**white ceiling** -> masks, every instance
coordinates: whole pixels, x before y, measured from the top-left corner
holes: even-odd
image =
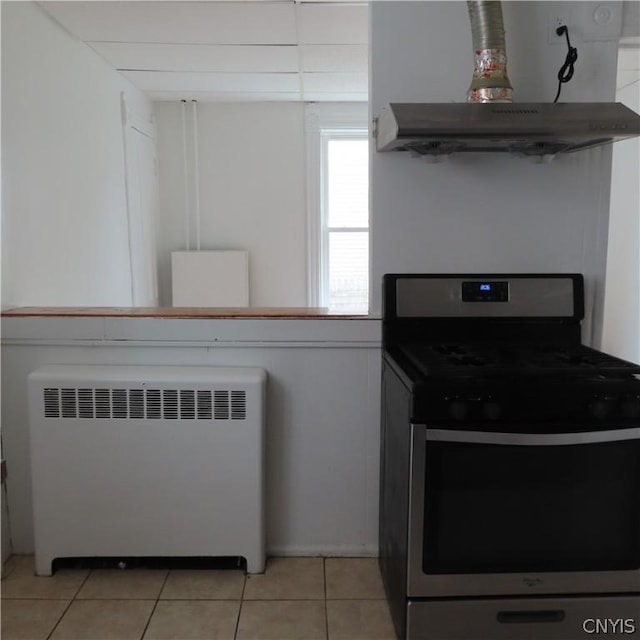
[[[87,44],[153,100],[246,101],[250,100],[309,101],[366,101],[368,96],[368,8],[366,2],[348,2],[344,0],[237,0],[193,2],[189,0],[95,1],[67,1],[43,0],[39,5],[73,35]]]
[[[181,0],[66,1],[42,0],[39,5],[73,35],[87,44],[153,100],[246,101],[366,101],[368,97],[368,0],[205,0],[201,1]],[[640,2],[625,1],[624,7],[623,36],[623,45],[620,50],[617,88],[638,82],[640,77],[639,28]]]

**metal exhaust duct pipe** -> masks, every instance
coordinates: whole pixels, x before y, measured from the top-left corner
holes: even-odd
[[[501,2],[493,0],[487,1],[472,1],[468,0],[467,3],[471,25],[474,54],[474,70],[471,84],[467,94],[467,102],[497,102],[508,103],[512,102],[512,89],[506,70],[507,59]]]

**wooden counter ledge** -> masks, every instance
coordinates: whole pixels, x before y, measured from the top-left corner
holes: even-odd
[[[58,317],[133,317],[156,318],[209,318],[213,319],[228,318],[294,318],[298,319],[313,318],[366,318],[366,315],[343,314],[331,313],[327,308],[317,307],[232,307],[226,308],[208,307],[16,307],[2,311],[2,316],[9,317],[28,317],[32,316],[43,317],[47,316]]]

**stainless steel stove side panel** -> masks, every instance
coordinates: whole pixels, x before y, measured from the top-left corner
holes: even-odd
[[[410,392],[394,365],[390,363],[386,354],[382,364],[382,395],[380,480],[379,521],[379,566],[391,614],[398,638],[404,637],[406,629],[406,616],[407,606],[406,593],[408,554],[407,542],[408,538],[409,487],[410,477],[409,471],[411,439],[410,424]]]
[[[408,620],[405,640],[584,640],[591,637],[640,639],[640,596],[599,596],[572,598],[544,598],[410,601],[407,608]]]
[[[425,574],[422,570],[422,551],[424,535],[425,465],[427,430],[426,425],[411,424],[411,474],[409,490],[409,529],[407,583],[407,594],[408,598],[431,597],[484,596],[522,595],[531,596],[555,594],[631,593],[640,593],[640,570],[560,572],[479,574]]]
[[[563,317],[570,318],[574,316],[574,280],[570,277],[515,277],[495,275],[486,276],[434,277],[415,277],[399,278],[396,282],[396,312],[398,318],[435,318],[440,317],[455,318],[548,317]],[[505,302],[464,302],[461,294],[462,282],[489,282],[492,281],[507,281],[509,289],[509,300]]]

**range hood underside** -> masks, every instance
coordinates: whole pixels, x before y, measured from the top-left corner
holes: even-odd
[[[522,138],[490,137],[452,137],[447,135],[440,137],[429,137],[399,138],[392,150],[399,151],[408,151],[418,155],[426,156],[448,155],[459,152],[505,152],[517,155],[534,156],[544,156],[572,152],[614,142],[617,138],[600,138],[575,140],[552,138],[546,140],[539,136],[534,136],[530,139]]]
[[[540,156],[555,155],[559,153],[567,153],[614,142],[614,138],[596,138],[589,140],[560,140],[556,138],[547,140],[537,137],[530,139],[492,138],[445,137],[437,138],[410,138],[398,140],[398,145],[393,150],[398,151],[408,151],[421,156],[427,156],[449,155],[453,153],[475,151],[512,153],[516,155],[533,156]]]
[[[383,110],[376,122],[377,151],[407,151],[424,156],[437,156],[460,152],[504,152],[528,156],[549,156],[577,151],[640,135],[640,116],[620,103],[546,103],[498,104],[440,103],[432,104],[410,103],[392,103]]]

